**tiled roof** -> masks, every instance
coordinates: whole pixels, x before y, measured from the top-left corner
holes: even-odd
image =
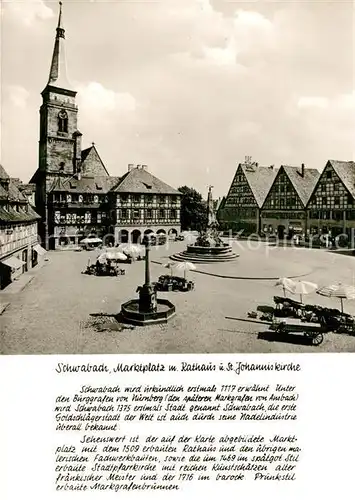
[[[20,191],[25,193],[26,194],[30,194],[35,192],[36,190],[36,184],[34,183],[29,183],[27,184],[21,184],[19,187]]]
[[[300,199],[305,207],[314,189],[321,174],[317,169],[311,168],[304,168],[304,176],[301,175],[301,167],[282,165],[281,167],[284,171],[290,180],[296,191]]]
[[[242,170],[248,182],[257,203],[260,209],[264,202],[269,191],[275,178],[277,173],[277,169],[271,167],[261,166],[253,166],[245,164],[240,164]]]
[[[9,176],[1,164],[0,165],[0,179],[9,179]]]
[[[8,183],[7,188],[4,187],[0,185],[0,200],[5,200],[11,202],[15,202],[24,203],[28,201],[25,195],[18,188],[16,180],[14,180],[10,178],[11,179],[7,179]]]
[[[41,218],[40,217],[29,204],[28,206],[28,212],[23,211],[21,210],[18,212],[14,210],[10,207],[9,210],[5,210],[4,207],[0,207],[0,223],[12,223],[33,222]]]
[[[120,177],[105,176],[87,177],[83,177],[79,180],[73,177],[69,178],[64,178],[61,176],[57,176],[53,181],[52,185],[49,191],[63,192],[84,193],[107,193],[120,182]]]
[[[355,162],[351,161],[345,161],[329,160],[329,162],[340,179],[353,197],[355,197]]]
[[[171,194],[182,195],[179,191],[168,185],[144,169],[136,167],[124,175],[118,185],[114,190],[115,192],[128,193],[138,193],[145,194],[143,193],[160,194]]]

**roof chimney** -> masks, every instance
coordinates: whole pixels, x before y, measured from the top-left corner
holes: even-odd
[[[142,168],[141,167],[141,164],[137,164],[136,167],[138,169]]]
[[[129,172],[134,168],[134,164],[128,164],[128,172]]]
[[[304,177],[305,171],[305,165],[303,162],[301,165],[301,176]]]
[[[147,170],[148,166],[146,164],[142,164],[141,168],[142,166],[142,170]]]

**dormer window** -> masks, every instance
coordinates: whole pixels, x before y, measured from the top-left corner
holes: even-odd
[[[68,133],[68,116],[66,111],[65,110],[61,110],[58,115],[58,131],[61,133]]]

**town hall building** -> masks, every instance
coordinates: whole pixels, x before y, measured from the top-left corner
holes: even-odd
[[[62,20],[62,6],[60,2],[59,17],[48,83],[41,94],[43,100],[40,111],[39,166],[30,182],[36,184],[35,203],[37,212],[41,218],[38,229],[43,246],[47,249],[53,249],[70,244],[78,244],[84,236],[95,235],[105,239],[105,243],[117,244],[122,241],[139,242],[144,235],[149,233],[176,234],[180,233],[180,203],[181,193],[151,174],[146,165],[129,165],[126,173],[121,176],[110,176],[94,144],[82,150],[82,135],[78,128],[78,108],[76,102],[76,92],[69,82],[67,76],[64,46],[65,42],[65,32]]]

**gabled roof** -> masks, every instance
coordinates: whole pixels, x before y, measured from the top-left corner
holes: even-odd
[[[17,185],[17,180],[15,179],[7,178],[8,183],[6,188],[0,185],[0,200],[5,200],[11,202],[25,203],[28,201],[26,196],[20,191]]]
[[[304,174],[302,177],[301,169],[300,167],[292,166],[282,165],[280,171],[283,170],[288,177],[304,206],[307,204],[311,196],[321,174],[318,169],[310,168],[304,168]]]
[[[102,174],[105,175],[109,176],[109,174],[96,148],[94,144],[88,148],[84,149],[81,153],[82,169],[83,174],[92,175],[98,174],[97,169],[95,173],[93,170],[92,172],[89,164],[86,164],[86,162],[90,156],[92,157],[92,161],[96,162],[96,163],[102,171]]]
[[[7,179],[11,178],[9,176],[1,164],[0,165],[0,179]]]
[[[136,167],[125,174],[121,179],[119,183],[113,191],[116,192],[126,193],[155,194],[171,194],[182,195],[179,191],[163,182],[143,168]]]
[[[326,164],[330,163],[338,176],[348,190],[351,195],[355,198],[355,161],[345,161],[329,160]]]
[[[81,151],[81,159],[83,163],[86,159],[88,155],[94,146],[92,146],[90,147],[85,149]]]
[[[277,173],[277,169],[271,167],[261,166],[253,166],[245,164],[239,164],[249,184],[250,188],[260,209],[263,204],[272,185]]]

